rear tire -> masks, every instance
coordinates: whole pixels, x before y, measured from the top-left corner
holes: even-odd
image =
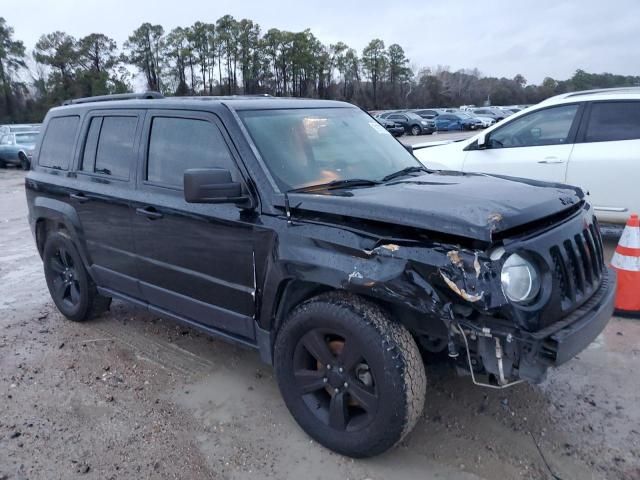
[[[422,132],[421,126],[415,125],[411,127],[411,133],[413,136],[417,136],[421,134]]]
[[[413,429],[423,409],[426,386],[424,365],[418,348],[411,334],[401,325],[393,322],[379,306],[360,297],[342,292],[332,292],[314,297],[295,308],[279,332],[274,351],[275,369],[281,393],[292,415],[307,434],[326,447],[341,454],[357,458],[377,455],[396,445]]]
[[[99,295],[96,288],[86,269],[75,245],[67,235],[61,232],[54,232],[46,240],[43,252],[43,258],[45,278],[52,298],[58,309],[69,320],[80,322],[98,315],[109,308],[111,298]]]

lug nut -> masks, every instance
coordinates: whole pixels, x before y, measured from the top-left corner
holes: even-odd
[[[339,393],[339,388],[335,388],[334,391],[335,393]]]
[[[328,382],[328,378],[326,377],[324,377],[323,380],[324,383],[327,383]]]
[[[339,369],[340,374],[341,373],[343,373],[343,369],[341,366]]]
[[[329,371],[331,369],[331,365],[329,364],[327,364],[326,367]]]
[[[344,382],[344,387],[347,388],[348,388],[349,384],[348,386],[348,382]]]

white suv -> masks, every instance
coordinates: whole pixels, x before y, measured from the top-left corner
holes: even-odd
[[[600,221],[610,223],[625,223],[631,212],[640,212],[640,88],[626,88],[595,90],[562,94],[513,115],[483,132],[465,140],[430,147],[426,144],[416,146],[414,150],[416,157],[429,168],[473,172],[482,172],[577,185],[590,194],[590,200]]]

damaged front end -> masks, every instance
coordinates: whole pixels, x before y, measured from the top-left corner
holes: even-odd
[[[586,348],[605,327],[613,311],[615,276],[605,265],[602,242],[595,219],[586,206],[558,225],[526,230],[502,239],[485,250],[452,249],[446,252],[446,261],[438,263],[438,273],[446,289],[432,279],[442,303],[440,319],[446,328],[446,343],[441,332],[440,345],[456,363],[460,373],[470,374],[474,384],[503,389],[525,380],[536,383],[543,380],[548,367],[562,364]],[[528,278],[529,285],[522,286],[523,279],[515,279],[520,285],[509,284],[509,274],[514,264],[523,270],[523,278]]]
[[[287,235],[287,254],[295,257],[288,265],[288,275],[314,282],[320,274],[324,284],[372,298],[385,305],[396,319],[406,325],[424,349],[432,352],[445,351],[455,361],[459,372],[471,375],[473,382],[479,385],[501,388],[523,381],[540,382],[549,367],[563,363],[585,348],[604,328],[613,310],[614,278],[604,265],[603,250],[598,228],[587,205],[566,214],[560,221],[543,221],[500,236],[493,242],[460,242],[411,229],[395,229],[393,236],[378,235],[368,222],[361,232],[352,226],[359,223],[350,219],[348,230],[318,216],[307,217],[288,231],[298,233],[293,237]],[[513,301],[505,292],[505,264],[511,256],[521,256],[530,262],[539,278],[537,290],[524,296],[522,302]],[[316,269],[300,263],[311,251],[322,268]],[[327,227],[326,238],[319,240],[319,226]],[[313,229],[312,246],[303,231]],[[300,240],[299,255],[292,246]],[[337,227],[341,235],[334,235]]]

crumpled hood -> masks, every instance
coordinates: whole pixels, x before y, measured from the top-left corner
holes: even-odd
[[[329,191],[323,194],[291,193],[289,199],[294,215],[299,211],[325,213],[407,226],[491,242],[494,234],[556,214],[581,202],[584,196],[580,188],[531,180],[483,174],[466,174],[455,172],[435,172],[416,177],[406,177],[386,185]]]

